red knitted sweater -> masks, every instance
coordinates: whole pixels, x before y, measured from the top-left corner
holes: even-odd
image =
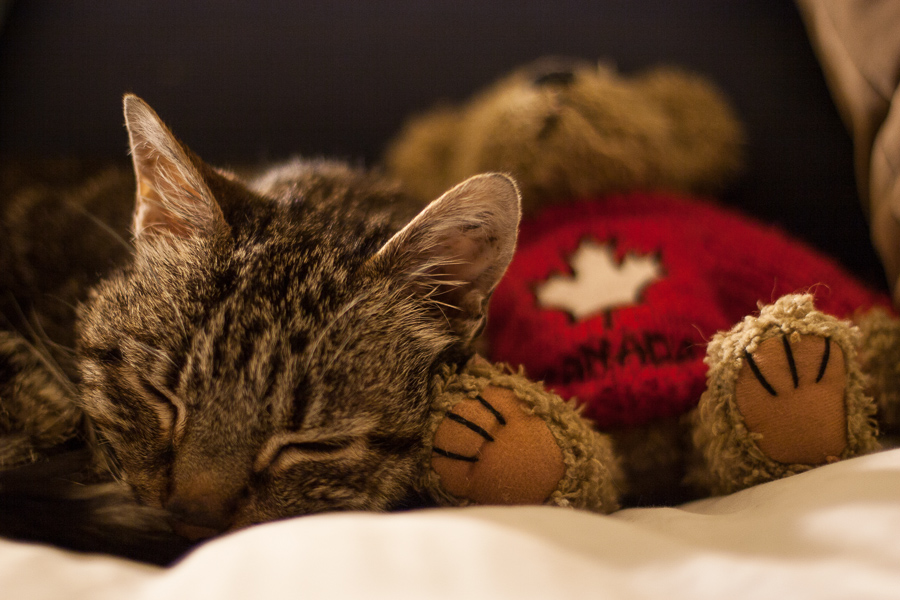
[[[818,309],[844,318],[858,308],[889,304],[888,297],[865,287],[828,258],[774,228],[704,201],[663,193],[634,193],[552,207],[522,223],[517,252],[491,303],[488,331],[492,359],[525,366],[529,376],[543,382],[565,397],[576,397],[586,406],[585,415],[602,428],[635,425],[684,413],[696,404],[706,385],[705,343],[716,331],[725,329],[785,293],[814,292]]]

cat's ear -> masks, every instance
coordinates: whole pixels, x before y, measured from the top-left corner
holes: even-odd
[[[214,233],[228,229],[224,217],[201,173],[202,162],[177,140],[150,106],[135,95],[124,96],[124,110],[136,180],[136,201],[133,222],[133,233],[137,239],[163,234],[185,237]]]
[[[375,260],[405,281],[414,293],[432,304],[440,319],[446,319],[455,333],[467,344],[479,334],[485,320],[488,300],[506,270],[514,252],[520,215],[520,194],[512,178],[498,174],[486,174],[473,177],[455,187],[429,205],[380,249]]]

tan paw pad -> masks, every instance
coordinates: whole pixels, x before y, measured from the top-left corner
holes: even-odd
[[[736,383],[735,396],[737,406],[750,432],[760,435],[755,443],[763,453],[773,460],[787,464],[819,465],[836,460],[847,447],[847,420],[844,396],[847,379],[844,355],[839,346],[828,338],[795,334],[773,337],[762,342],[754,352],[747,354]]]
[[[565,474],[565,466],[561,450],[546,424],[541,418],[525,411],[522,403],[511,390],[488,385],[477,398],[468,398],[456,403],[438,427],[435,434],[432,468],[439,477],[445,490],[456,497],[470,500],[480,504],[539,504],[547,500]]]

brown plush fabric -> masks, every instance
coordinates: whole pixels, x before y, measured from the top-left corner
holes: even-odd
[[[646,425],[610,430],[610,434],[625,477],[623,504],[627,506],[640,506],[677,504],[692,498],[680,484],[685,474],[684,467],[686,450],[689,444],[689,425],[685,424],[686,419],[680,417],[657,420]]]
[[[878,407],[878,422],[883,432],[894,435],[900,434],[900,321],[883,310],[877,309],[860,316],[858,320],[863,340],[859,352],[860,367],[869,377],[869,391],[876,400]]]

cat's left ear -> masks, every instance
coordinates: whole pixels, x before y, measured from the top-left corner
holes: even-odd
[[[455,187],[433,202],[383,246],[374,258],[375,262],[405,280],[414,294],[431,304],[439,318],[448,322],[455,333],[467,344],[480,333],[485,320],[488,300],[507,268],[514,252],[521,211],[519,190],[512,179],[502,174],[487,174],[473,177]]]
[[[178,141],[149,105],[135,95],[125,95],[124,109],[136,179],[136,200],[133,224],[133,232],[137,240],[162,234],[185,238],[205,234],[209,235],[228,230],[223,214],[201,173],[203,163]]]

